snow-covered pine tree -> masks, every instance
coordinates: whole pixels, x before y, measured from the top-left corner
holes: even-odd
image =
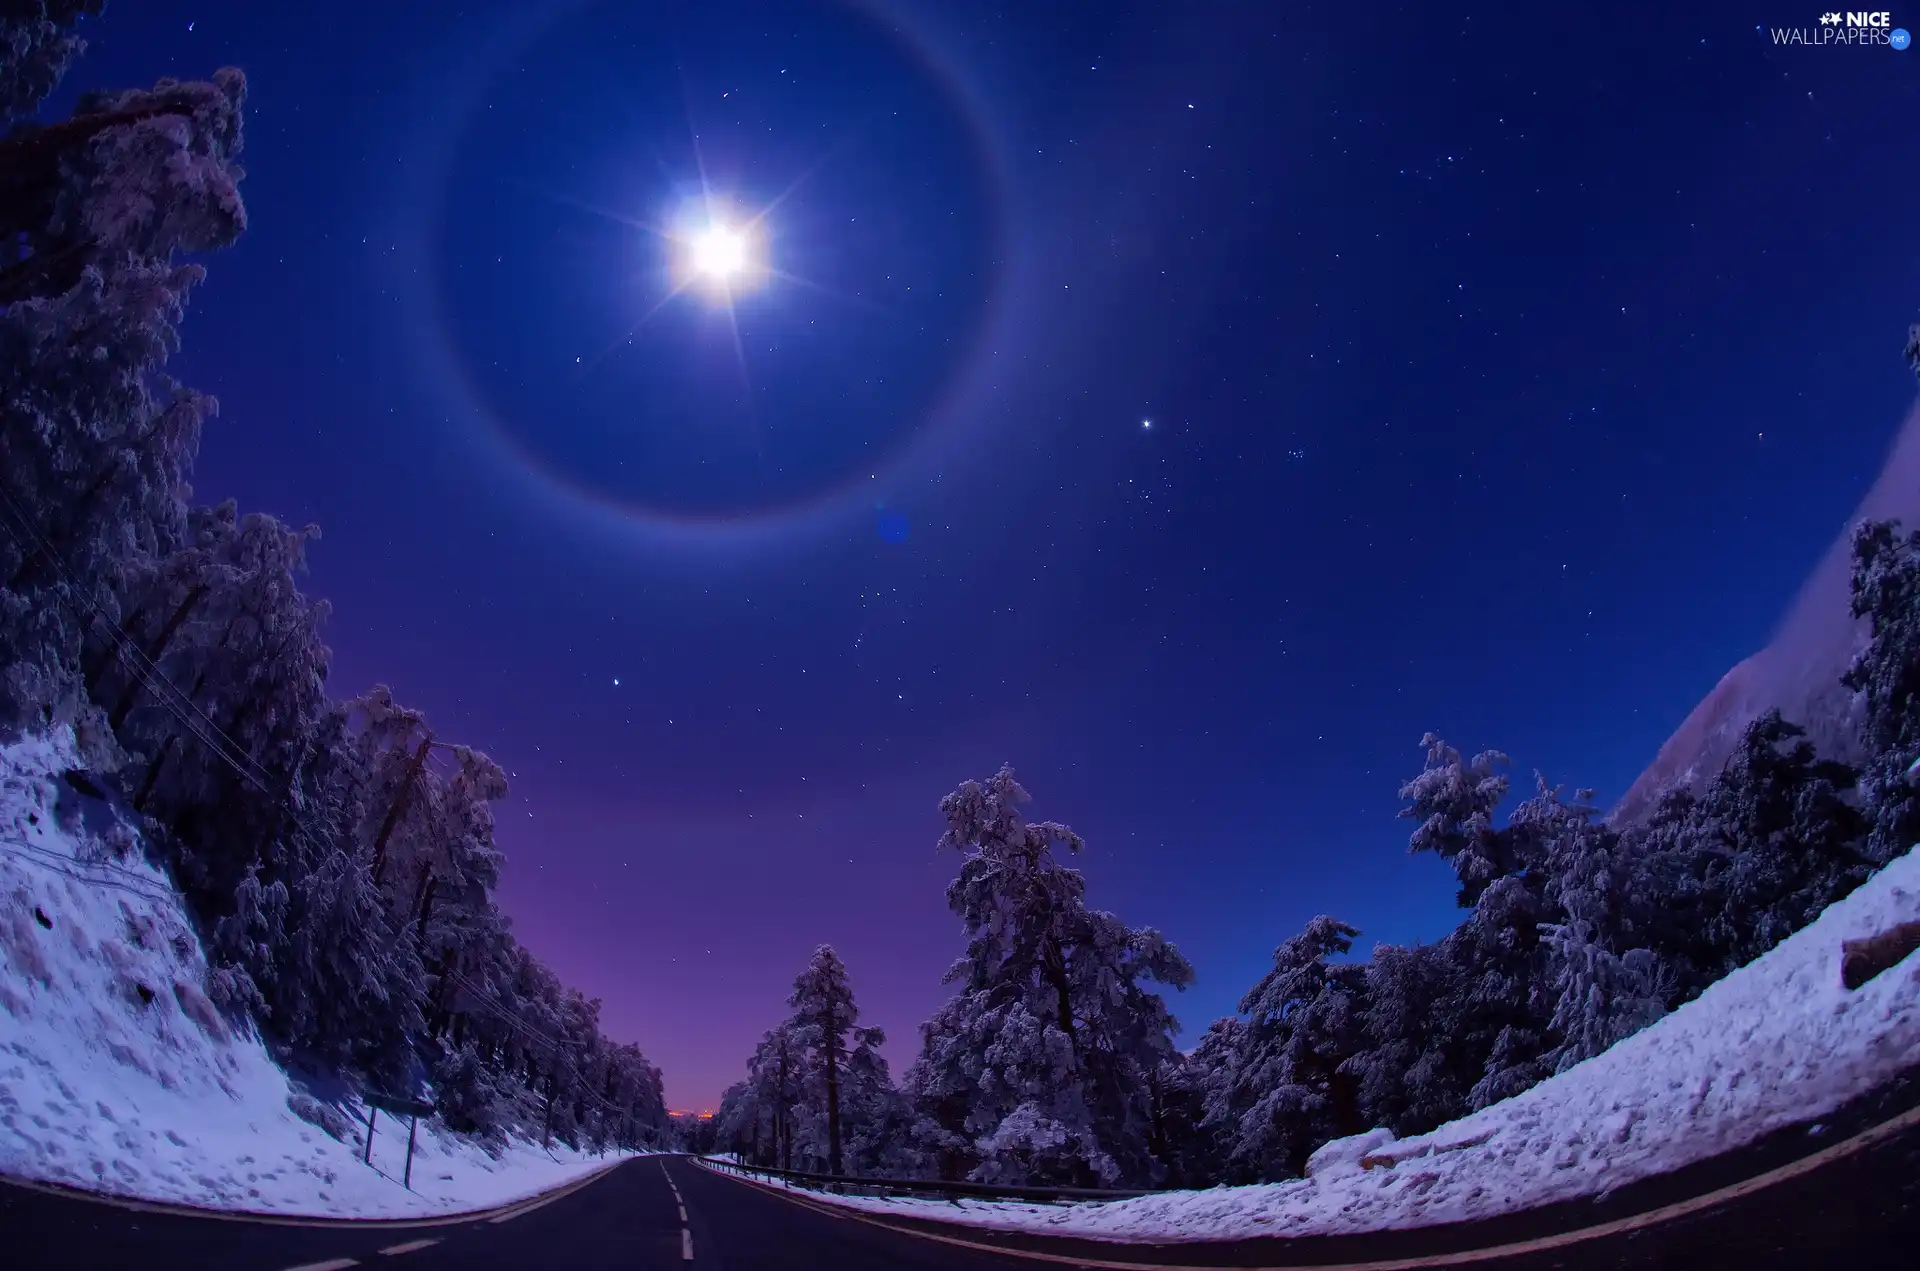
[[[918,1171],[939,1179],[965,1179],[979,1162],[973,1100],[983,1068],[975,1042],[986,1042],[979,1017],[985,1000],[965,991],[943,1002],[920,1027],[921,1051],[903,1075],[901,1087],[910,1111],[910,1143]]]
[[[263,841],[283,826],[287,781],[309,749],[308,739],[326,705],[324,685],[329,655],[318,633],[328,608],[301,595],[296,579],[316,529],[291,530],[269,515],[237,517],[231,503],[189,514],[190,542],[128,580],[128,637],[142,645],[140,663],[157,667],[161,678],[130,673],[130,661],[109,647],[89,647],[88,675],[123,748],[134,759],[124,774],[133,805],[160,826],[176,872],[201,908],[220,912],[238,879],[263,852]]]
[[[1359,1081],[1358,1097],[1367,1125],[1385,1126],[1399,1136],[1424,1133],[1469,1111],[1468,1091],[1480,1074],[1468,1059],[1465,1039],[1456,1033],[1452,1017],[1442,1006],[1467,999],[1467,972],[1449,956],[1449,946],[1437,943],[1413,946],[1377,945],[1364,967],[1365,985],[1360,1018],[1365,1047],[1345,1065]]]
[[[1494,826],[1493,815],[1509,790],[1505,754],[1489,750],[1464,763],[1455,749],[1430,732],[1421,739],[1427,755],[1423,771],[1401,788],[1401,797],[1409,802],[1400,816],[1420,822],[1410,838],[1410,852],[1433,851],[1449,862],[1461,884],[1457,900],[1474,912],[1442,942],[1442,955],[1455,966],[1450,995],[1434,1005],[1459,1045],[1457,1055],[1471,1106],[1478,1108],[1523,1090],[1547,1074],[1551,1005],[1539,925],[1558,916],[1546,895],[1549,818],[1528,804],[1505,826]]]
[[[1361,1130],[1358,1078],[1347,1064],[1362,1048],[1364,969],[1356,964],[1335,964],[1331,960],[1349,952],[1358,930],[1324,914],[1275,949],[1272,967],[1239,1003],[1246,1022],[1238,1034],[1232,1081],[1217,1088],[1206,1122],[1225,1138],[1228,1168],[1235,1177],[1268,1181],[1299,1174],[1312,1150],[1328,1140]]]
[[[84,51],[85,41],[74,28],[83,17],[97,17],[104,10],[105,0],[13,0],[0,10],[0,135],[31,118],[43,100],[55,89],[71,62]]]
[[[1819,759],[1803,730],[1772,711],[1752,722],[1723,771],[1709,784],[1700,802],[1700,833],[1693,847],[1702,860],[1698,870],[1710,903],[1706,933],[1717,959],[1714,978],[1747,963],[1807,924],[1829,904],[1856,888],[1872,870],[1866,853],[1867,823],[1847,797],[1857,782],[1851,767]]]
[[[1587,919],[1572,918],[1545,927],[1553,974],[1554,1012],[1548,1025],[1557,1042],[1551,1060],[1557,1073],[1601,1052],[1665,1014],[1666,982],[1658,957],[1647,948],[1634,948],[1620,954],[1610,948]]]
[[[201,268],[175,264],[175,255],[229,245],[245,225],[238,189],[244,76],[223,70],[209,83],[162,82],[153,91],[83,97],[71,119],[51,124],[28,122],[80,46],[71,24],[99,6],[54,2],[12,8],[0,23],[0,122],[12,127],[0,139],[0,384],[0,716],[15,725],[74,719],[96,737],[81,681],[82,643],[121,617],[116,588],[123,571],[138,558],[169,552],[185,533],[180,500],[202,423],[215,404],[165,378],[160,370],[177,345],[177,323]],[[92,761],[107,766],[113,755],[101,749]]]
[[[1644,858],[1618,829],[1599,821],[1591,790],[1582,790],[1568,803],[1561,790],[1537,775],[1537,794],[1516,809],[1511,824],[1532,837],[1544,862],[1545,898],[1552,921],[1543,923],[1553,1012],[1547,1028],[1554,1041],[1553,1066],[1559,1072],[1603,1050],[1663,1015],[1672,977],[1649,945],[1658,897]]]
[[[359,776],[343,710],[331,707],[314,723],[307,754],[287,792],[287,815],[233,893],[232,908],[214,921],[210,953],[215,964],[216,999],[231,1005],[250,1004],[265,1033],[305,1063],[361,1074],[388,1088],[404,1084],[415,1059],[415,1039],[423,1029],[426,982],[416,949],[394,925],[372,882],[364,858],[353,850],[352,828],[358,821]]]
[[[811,1054],[812,1065],[822,1084],[827,1172],[835,1174],[842,1172],[842,1132],[841,1113],[842,1075],[849,1061],[848,1039],[859,1015],[845,965],[830,944],[817,947],[806,968],[797,977],[787,1003],[793,1009],[795,1031]]]
[[[1462,1051],[1469,1073],[1478,1071],[1467,1096],[1475,1110],[1520,1093],[1550,1074],[1552,996],[1540,926],[1549,915],[1542,897],[1520,875],[1506,875],[1488,885],[1465,922],[1441,942],[1460,972],[1452,981],[1457,995],[1438,1003],[1446,1026],[1463,1042]]]
[[[217,71],[210,82],[159,81],[153,89],[83,95],[69,119],[47,124],[21,123],[0,140],[0,224],[11,250],[0,262],[0,305],[59,296],[75,288],[89,272],[110,278],[130,261],[168,263],[179,252],[208,252],[231,244],[246,227],[246,212],[237,187],[244,173],[235,161],[241,148],[246,79],[241,72],[230,68]],[[0,58],[0,100],[34,95],[27,81],[49,64],[42,58],[26,73]]]
[[[1208,1108],[1231,1086],[1242,1049],[1245,1022],[1236,1015],[1214,1020],[1190,1053],[1177,1053],[1162,1064],[1150,1088],[1154,1114],[1154,1152],[1166,1167],[1163,1185],[1173,1189],[1208,1186],[1226,1176],[1228,1144],[1220,1126],[1207,1121]]]
[[[751,1097],[752,1088],[748,1080],[743,1080],[729,1085],[722,1093],[714,1118],[716,1151],[732,1153],[737,1159],[759,1164],[759,1146],[760,1110]]]
[[[1030,798],[1005,767],[985,783],[967,782],[941,802],[947,828],[939,845],[961,855],[960,872],[948,889],[949,906],[962,918],[968,949],[946,976],[960,990],[922,1030],[927,1044],[906,1083],[919,1111],[916,1133],[944,1170],[965,1164],[979,1180],[1076,1184],[1151,1181],[1162,1168],[1152,1154],[1150,1077],[1172,1053],[1176,1023],[1148,982],[1182,989],[1193,979],[1190,965],[1157,931],[1127,927],[1112,915],[1086,908],[1084,878],[1054,858],[1056,847],[1078,852],[1082,840],[1063,824],[1026,822],[1021,810]]]
[[[1871,639],[1855,658],[1842,682],[1860,694],[1864,707],[1865,760],[1860,784],[1871,826],[1866,850],[1875,864],[1883,864],[1920,843],[1920,788],[1908,772],[1920,755],[1920,532],[1901,534],[1895,522],[1866,522],[1856,529],[1852,544],[1851,611],[1867,622]],[[1920,374],[1920,334],[1909,351]]]
[[[852,1031],[853,1045],[847,1059],[842,1084],[842,1123],[846,1139],[845,1158],[848,1169],[856,1175],[897,1177],[913,1173],[916,1163],[909,1149],[911,1111],[904,1096],[894,1085],[882,1049],[886,1040],[882,1028],[861,1025]]]
[[[363,831],[376,883],[387,885],[390,855],[396,834],[405,839],[411,832],[426,833],[431,817],[421,810],[432,789],[425,778],[428,760],[436,740],[422,713],[397,703],[390,688],[382,683],[353,701],[365,766],[369,776],[368,821]]]
[[[807,1078],[805,1049],[796,1038],[790,1024],[783,1023],[765,1034],[749,1063],[749,1079],[757,1105],[765,1114],[767,1125],[765,1149],[769,1157],[761,1162],[789,1170],[794,1168],[795,1113],[801,1102]]]
[[[1452,867],[1461,884],[1457,900],[1462,907],[1472,908],[1482,891],[1496,879],[1518,872],[1528,863],[1518,857],[1515,836],[1492,825],[1492,814],[1509,792],[1506,754],[1487,750],[1464,762],[1459,752],[1431,732],[1421,742],[1427,753],[1422,772],[1402,786],[1399,797],[1408,802],[1398,815],[1420,822],[1410,839],[1410,852],[1432,851]]]

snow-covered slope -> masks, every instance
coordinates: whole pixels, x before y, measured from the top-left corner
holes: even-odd
[[[205,957],[168,878],[142,860],[132,835],[102,802],[82,794],[61,777],[76,764],[70,734],[0,744],[0,1173],[150,1199],[236,1209],[337,1216],[404,1216],[487,1207],[537,1193],[609,1163],[599,1158],[517,1142],[495,1158],[474,1141],[422,1122],[409,1192],[401,1186],[405,1126],[378,1118],[371,1166],[362,1162],[365,1110],[324,1106],[293,1084],[251,1032],[235,1033],[204,997]],[[114,842],[133,850],[114,860]]]
[[[1895,519],[1912,528],[1920,525],[1920,403],[1905,420],[1875,482],[1808,577],[1767,645],[1733,667],[1680,724],[1622,798],[1612,814],[1621,822],[1634,822],[1648,813],[1668,788],[1697,786],[1717,773],[1734,751],[1748,724],[1771,708],[1804,727],[1823,757],[1851,761],[1859,757],[1855,698],[1838,682],[1868,634],[1850,612],[1851,540],[1854,527],[1864,520]]]
[[[1062,1207],[826,1197],[847,1205],[983,1225],[1107,1239],[1188,1240],[1345,1233],[1469,1220],[1600,1193],[1746,1145],[1774,1130],[1819,1118],[1920,1064],[1920,954],[1914,954],[1852,993],[1840,983],[1841,943],[1920,919],[1920,849],[1903,857],[1776,949],[1709,988],[1700,998],[1603,1053],[1521,1094],[1422,1136],[1396,1142],[1384,1130],[1326,1145],[1312,1160],[1308,1179]]]

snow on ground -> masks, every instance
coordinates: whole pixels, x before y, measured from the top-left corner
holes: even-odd
[[[1777,948],[1709,988],[1700,998],[1605,1052],[1522,1094],[1423,1135],[1396,1142],[1385,1130],[1327,1144],[1309,1164],[1309,1178],[1276,1184],[1169,1193],[1128,1200],[1056,1206],[822,1196],[857,1208],[1003,1228],[1115,1240],[1195,1240],[1338,1234],[1471,1220],[1597,1194],[1744,1146],[1778,1129],[1817,1119],[1920,1064],[1920,954],[1914,954],[1852,993],[1840,983],[1841,943],[1920,918],[1920,849],[1902,858]]]
[[[170,881],[135,851],[111,860],[104,844],[133,841],[103,802],[81,796],[60,775],[76,765],[70,733],[0,744],[0,1173],[154,1200],[279,1213],[360,1217],[410,1216],[489,1207],[543,1192],[614,1160],[516,1141],[494,1158],[475,1141],[421,1122],[412,1172],[413,1192],[402,1188],[406,1123],[381,1114],[376,1120],[371,1166],[362,1162],[366,1112],[357,1103],[326,1111],[275,1064],[256,1035],[235,1033],[204,997],[205,958]],[[294,1111],[333,1122],[343,1142]]]

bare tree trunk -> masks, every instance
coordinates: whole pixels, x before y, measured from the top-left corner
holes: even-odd
[[[191,588],[171,618],[162,626],[158,641],[163,648],[186,618],[210,590],[210,585],[203,583]],[[121,642],[110,637],[85,672],[86,689],[90,695],[96,692],[109,667],[116,661]],[[147,625],[141,620],[150,606],[146,606],[130,620],[122,623],[122,630],[131,640],[135,630]],[[152,657],[157,655],[150,650],[147,656]]]
[[[159,775],[168,758],[177,740],[177,733],[168,736],[149,767],[139,790],[132,801],[136,811],[144,813],[148,802],[156,786]]]
[[[384,869],[389,840],[408,801],[415,781],[434,741],[430,732],[420,743],[411,761],[398,791],[383,820],[373,845],[373,880],[377,887]]]
[[[827,1092],[827,1125],[829,1141],[828,1173],[837,1175],[841,1173],[842,1159],[841,1147],[839,1093],[836,1053],[839,1045],[838,1020],[829,1012],[828,1018],[829,1028],[826,1038],[825,1057]]]
[[[430,871],[426,874],[424,887],[416,902],[417,915],[415,933],[416,943],[424,941],[424,936],[430,914],[438,879]]]
[[[118,701],[110,717],[110,725],[117,735],[138,700],[141,690],[145,685],[145,679],[136,673]],[[207,672],[204,666],[196,678],[194,686],[185,696],[190,708],[204,686]],[[229,642],[239,621],[239,615],[235,615],[227,624],[218,643],[223,647]],[[156,664],[165,651],[165,646],[157,644],[156,651],[147,654],[147,660]]]
[[[1078,1051],[1078,1038],[1073,1019],[1069,982],[1067,977],[1064,952],[1060,949],[1056,941],[1049,937],[1044,943],[1042,960],[1044,972],[1056,995],[1057,1022],[1060,1029],[1068,1038],[1076,1055]]]

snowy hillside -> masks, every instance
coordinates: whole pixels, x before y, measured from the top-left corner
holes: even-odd
[[[1670,787],[1695,787],[1721,769],[1748,724],[1772,707],[1806,728],[1823,756],[1853,762],[1860,757],[1858,702],[1838,681],[1866,639],[1865,627],[1849,612],[1852,527],[1865,520],[1896,519],[1910,529],[1920,525],[1920,405],[1907,416],[1875,482],[1808,577],[1766,646],[1734,666],[1676,729],[1617,805],[1614,814],[1622,823],[1639,820]]]
[[[410,1192],[401,1187],[405,1127],[378,1118],[371,1167],[361,1161],[365,1113],[356,1103],[327,1108],[294,1085],[251,1033],[236,1034],[202,993],[206,967],[201,948],[166,876],[143,861],[135,840],[106,804],[62,778],[75,764],[70,735],[0,744],[0,1173],[150,1199],[257,1211],[340,1216],[399,1216],[487,1207],[546,1190],[613,1160],[517,1142],[495,1159],[473,1141],[421,1124]]]
[[[983,1225],[1108,1239],[1181,1240],[1332,1234],[1470,1220],[1603,1192],[1743,1146],[1775,1130],[1821,1117],[1920,1063],[1920,954],[1911,955],[1855,992],[1841,986],[1841,943],[1920,919],[1920,850],[1904,856],[1775,949],[1707,989],[1702,996],[1609,1050],[1516,1096],[1424,1135],[1396,1142],[1384,1131],[1329,1143],[1314,1156],[1307,1179],[1063,1207],[832,1197],[837,1203]]]

